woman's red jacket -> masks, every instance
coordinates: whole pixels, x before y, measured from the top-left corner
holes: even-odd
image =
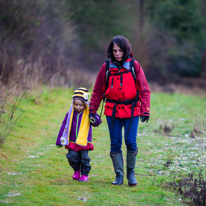
[[[119,101],[123,101],[128,100],[135,99],[138,90],[139,92],[139,100],[134,108],[134,112],[133,116],[150,116],[150,89],[146,79],[143,71],[139,63],[135,59],[134,63],[136,78],[135,82],[131,72],[123,73],[122,86],[120,83],[121,75],[114,75],[116,76],[111,75],[109,79],[108,85],[107,87],[106,74],[106,62],[101,67],[96,80],[91,98],[90,105],[90,113],[96,113],[103,98],[103,94],[105,93],[105,97],[112,100]],[[123,104],[117,104],[115,117],[120,118],[131,118],[131,104],[127,105]],[[106,102],[104,114],[108,116],[112,116],[113,107],[116,103]],[[130,65],[127,63],[133,59],[129,58],[125,61],[128,62],[121,67],[121,72],[128,71],[129,68],[125,68],[125,65]],[[118,73],[119,69],[116,67],[110,68],[111,74]]]

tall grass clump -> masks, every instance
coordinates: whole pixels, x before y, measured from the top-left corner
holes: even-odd
[[[13,129],[15,125],[21,114],[21,110],[19,110],[19,105],[21,101],[25,94],[26,90],[26,88],[23,92],[19,92],[15,98],[11,98],[12,91],[7,91],[4,96],[1,93],[0,98],[0,147],[4,144],[8,136],[9,136]]]
[[[185,177],[178,179],[174,176],[173,182],[167,184],[174,189],[174,191],[186,198],[190,199],[190,201],[184,202],[188,204],[193,204],[199,206],[205,206],[206,204],[206,180],[203,179],[202,170],[200,170],[197,178],[194,176],[194,172],[188,175],[188,177]]]

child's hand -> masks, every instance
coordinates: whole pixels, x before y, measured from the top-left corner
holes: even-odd
[[[89,115],[89,119],[91,123],[92,126],[95,127],[99,126],[102,122],[100,116],[96,113],[97,114],[91,113]]]
[[[89,116],[89,118],[90,122],[94,124],[96,121],[96,117],[94,113],[90,113]]]
[[[57,145],[56,146],[57,148],[61,148],[63,146]]]

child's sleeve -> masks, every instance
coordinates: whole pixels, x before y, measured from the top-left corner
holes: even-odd
[[[99,115],[96,113],[95,116],[95,122],[90,124],[93,125],[91,126],[95,127],[99,126],[102,122],[102,121]]]
[[[67,113],[62,123],[61,127],[59,131],[59,133],[57,137],[56,144],[57,147],[60,147],[58,146],[62,147],[60,139],[62,136],[65,128],[68,115],[68,113]]]

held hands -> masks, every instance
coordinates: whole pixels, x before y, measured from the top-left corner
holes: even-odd
[[[141,122],[145,122],[146,120],[146,124],[148,122],[149,118],[149,116],[142,116],[140,117],[141,121]]]
[[[89,113],[89,119],[91,123],[95,123],[97,121],[96,118],[95,114],[93,113]]]
[[[91,123],[92,126],[94,127],[98,127],[102,122],[102,121],[100,117],[96,112],[96,114],[94,113],[90,113],[89,115],[89,119]]]

